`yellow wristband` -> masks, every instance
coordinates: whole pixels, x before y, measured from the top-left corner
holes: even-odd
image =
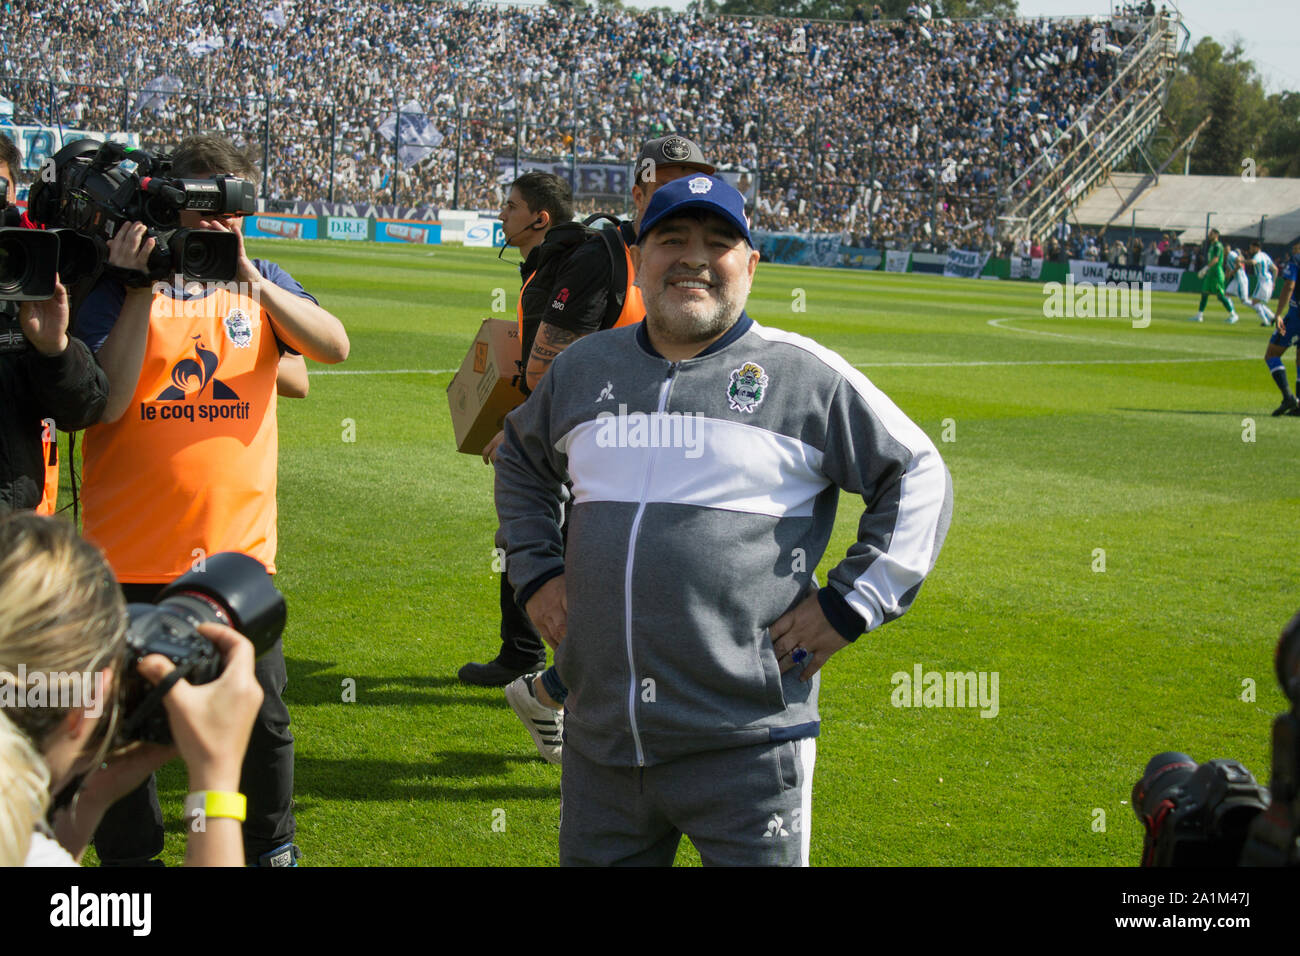
[[[188,795],[184,805],[184,812],[187,817],[200,816],[204,818],[230,818],[243,822],[246,817],[247,798],[241,793],[225,791],[200,791]]]

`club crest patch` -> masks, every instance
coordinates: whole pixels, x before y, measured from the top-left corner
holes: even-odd
[[[747,361],[742,368],[731,371],[727,394],[731,410],[752,413],[765,397],[769,382],[769,377],[760,365]]]
[[[711,180],[705,176],[699,176],[688,181],[688,187],[693,194],[707,194],[711,189],[713,184]]]
[[[251,344],[252,336],[252,324],[249,315],[242,309],[235,308],[230,310],[224,321],[225,332],[230,342],[237,348],[247,348]]]

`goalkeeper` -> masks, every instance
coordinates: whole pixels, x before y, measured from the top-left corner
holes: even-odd
[[[1195,322],[1202,322],[1204,310],[1210,295],[1213,294],[1228,312],[1227,324],[1235,324],[1239,319],[1232,302],[1225,296],[1224,248],[1219,239],[1218,230],[1210,229],[1208,235],[1206,250],[1206,265],[1197,273],[1202,279],[1202,293],[1197,314],[1190,319]]]

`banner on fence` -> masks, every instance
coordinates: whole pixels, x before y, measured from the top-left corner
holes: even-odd
[[[903,273],[908,271],[911,254],[910,251],[887,250],[885,256],[885,270],[889,272]]]
[[[396,221],[379,219],[375,225],[375,240],[381,242],[393,242],[423,244],[440,244],[442,224],[416,221]]]
[[[787,264],[807,265],[823,267],[836,267],[840,265],[841,233],[809,233],[801,234],[769,232],[764,230],[751,230],[751,235],[764,261]]]
[[[990,255],[990,251],[969,251],[954,248],[948,250],[947,257],[943,272],[944,277],[978,278],[984,267]]]
[[[318,239],[318,220],[314,217],[302,217],[274,214],[259,214],[246,217],[244,221],[244,233],[245,237],[261,238]]]
[[[1105,262],[1071,259],[1069,263],[1069,272],[1076,283],[1111,284],[1149,283],[1153,291],[1177,292],[1184,279],[1185,271],[1179,268],[1152,266],[1128,268],[1113,266]]]
[[[867,247],[857,247],[845,245],[840,246],[840,260],[839,265],[846,268],[873,270],[878,269],[882,260],[882,254],[880,250]]]
[[[141,143],[139,133],[110,133],[87,130],[76,130],[40,125],[18,125],[0,124],[0,131],[11,138],[20,149],[23,156],[22,169],[29,171],[38,171],[46,159],[51,157],[67,144],[83,139],[92,138],[102,141],[109,140],[120,142],[137,149]]]
[[[369,220],[363,218],[343,217],[327,217],[326,222],[326,234],[329,239],[360,241],[368,240]]]
[[[284,211],[301,216],[330,216],[406,220],[439,221],[439,211],[437,207],[424,205],[412,206],[385,204],[357,203],[333,203],[325,201],[316,201],[304,202],[292,202]]]
[[[481,219],[474,222],[466,222],[464,246],[471,247],[498,248],[505,245],[503,223],[497,220],[489,220]]]
[[[575,165],[569,159],[541,160],[520,156],[517,166],[513,155],[499,155],[495,157],[498,170],[497,183],[504,187],[525,172],[537,170],[551,173],[569,182],[575,199],[596,199],[619,205],[625,203],[635,182],[632,164],[624,162],[579,162]],[[756,199],[757,177],[748,171],[722,170],[713,175],[733,186],[751,203]]]
[[[1041,276],[1044,259],[1040,257],[1036,258],[1016,256],[1012,256],[1010,260],[1010,271],[1009,278],[1014,279],[1027,279],[1038,280]]]

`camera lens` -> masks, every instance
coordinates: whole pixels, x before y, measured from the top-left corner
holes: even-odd
[[[197,242],[190,242],[185,244],[184,253],[184,267],[187,274],[206,273],[211,267],[211,258],[210,250]]]
[[[202,281],[231,281],[235,277],[238,254],[238,238],[231,233],[192,229],[179,229],[171,237],[173,261],[179,265],[187,279]]]
[[[53,294],[56,280],[56,268],[59,250],[59,238],[44,231],[10,227],[0,229],[0,298],[23,301],[47,299]]]
[[[29,261],[26,250],[17,239],[0,236],[0,297],[11,297],[19,294],[29,267]]]

